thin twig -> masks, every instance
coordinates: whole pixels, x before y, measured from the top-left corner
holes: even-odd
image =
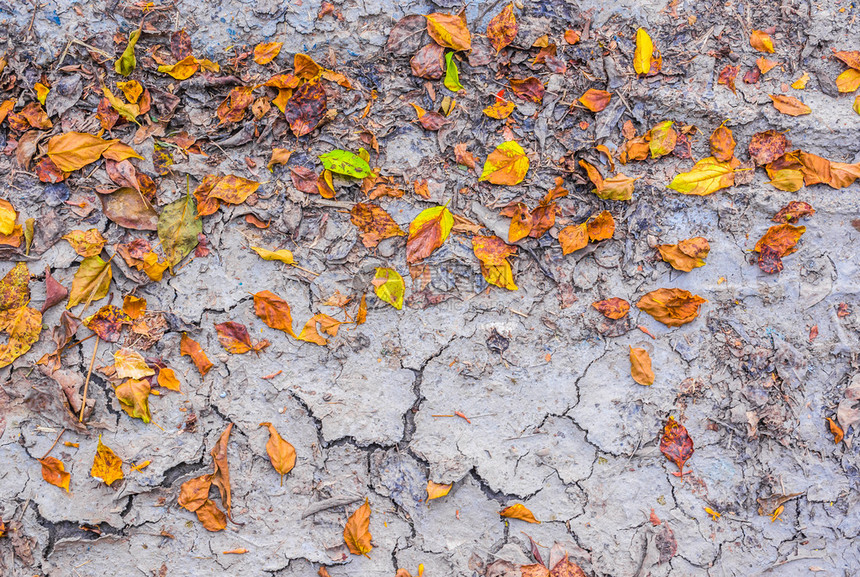
[[[97,334],[94,350],[88,372],[84,387],[83,398],[79,418],[79,422],[83,422],[83,416],[85,408],[87,396],[88,386],[90,380],[94,365],[98,348],[100,342],[100,338]]]
[[[67,429],[63,428],[60,432],[51,446],[43,456],[40,460],[44,460],[50,453],[56,445],[61,437]]]

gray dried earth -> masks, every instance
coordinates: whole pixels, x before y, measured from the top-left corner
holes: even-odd
[[[693,162],[675,157],[627,165],[621,170],[640,179],[632,202],[599,201],[582,178],[568,175],[560,222],[578,222],[596,210],[610,209],[618,225],[613,239],[563,258],[556,239],[558,229],[523,245],[513,267],[519,291],[487,290],[467,236],[454,234],[428,261],[432,282],[419,292],[408,276],[402,237],[366,251],[345,210],[363,194],[344,180],[337,202],[327,204],[298,192],[280,166],[270,178],[265,168],[272,145],[293,148],[304,162],[333,148],[358,149],[357,121],[371,87],[379,91],[374,119],[382,172],[405,180],[431,179],[431,202],[411,195],[380,201],[402,226],[435,201],[491,229],[499,224],[487,210],[521,197],[532,206],[552,187],[560,158],[602,142],[614,149],[629,118],[640,133],[665,118],[698,127],[693,157],[707,156],[707,135],[727,118],[744,160],[751,134],[771,128],[786,130],[796,147],[841,162],[860,162],[860,116],[850,110],[853,97],[837,95],[833,81],[843,68],[830,53],[860,48],[858,7],[849,1],[526,1],[515,46],[528,47],[543,33],[557,41],[569,71],[563,76],[535,67],[549,91],[542,105],[520,104],[510,127],[532,157],[528,180],[518,187],[492,187],[453,161],[453,145],[464,141],[480,160],[501,140],[501,123],[480,116],[505,81],[504,70],[460,63],[465,93],[452,129],[433,134],[416,125],[409,101],[433,108],[422,81],[410,75],[408,59],[383,50],[393,23],[405,15],[458,10],[459,1],[335,0],[335,13],[319,18],[320,0],[157,3],[151,22],[162,31],[187,29],[196,54],[225,64],[238,46],[273,40],[285,42],[276,69],[289,66],[296,51],[336,64],[360,89],[341,93],[338,118],[297,143],[280,121],[256,142],[208,149],[211,159],[189,161],[159,183],[159,204],[170,202],[206,174],[233,173],[265,182],[254,203],[223,208],[203,222],[212,252],[156,284],[117,262],[113,302],[135,289],[153,311],[165,312],[169,329],[146,355],[163,357],[179,373],[183,391],[151,398],[156,428],[122,414],[107,380],[96,370],[89,389],[95,404],[89,429],[78,431],[67,419],[55,385],[33,363],[52,348],[48,329],[34,349],[0,374],[0,517],[11,531],[0,542],[0,574],[12,576],[311,576],[324,564],[332,576],[390,576],[423,563],[426,576],[520,575],[515,566],[532,562],[530,536],[546,560],[555,542],[592,577],[860,575],[860,475],[857,443],[835,443],[826,426],[858,371],[860,232],[851,225],[860,215],[860,184],[835,191],[821,184],[791,194],[773,189],[760,169],[749,182],[704,198],[678,195],[664,186]],[[54,82],[94,63],[85,50],[69,41],[75,38],[114,56],[142,15],[131,2],[91,3],[47,0],[35,10],[27,2],[0,2],[0,20],[10,67],[28,87],[44,73]],[[113,244],[130,233],[105,219],[98,209],[81,218],[27,172],[17,172],[9,148],[0,161],[3,193],[25,217],[37,218],[35,247],[29,258],[34,303],[42,303],[44,268],[69,287],[79,259],[59,236],[69,229],[98,227]],[[321,303],[335,294],[369,294],[367,323],[342,331],[325,347],[300,342],[263,325],[253,314],[251,294],[264,289],[286,296],[299,323],[315,312],[339,313]],[[209,451],[229,422],[235,424],[229,446],[234,519],[223,532],[211,533],[176,503],[181,483],[211,470]],[[608,322],[589,305],[614,295],[632,301],[658,287],[681,287],[709,299],[696,322],[670,329],[634,308],[628,321]],[[750,250],[790,199],[815,206],[800,247],[777,276],[761,272]],[[216,140],[229,136],[212,113],[229,88],[188,81],[173,128]],[[740,64],[741,76],[757,57],[747,40],[750,29],[771,27],[781,65],[752,86],[738,80],[737,95],[715,81],[723,65]],[[683,423],[696,443],[689,474],[679,479],[658,449],[660,430],[670,414]],[[702,235],[712,247],[705,267],[681,274],[659,259],[653,246]],[[152,462],[110,488],[89,476],[98,435],[128,463]],[[273,344],[260,355],[227,355],[218,342],[212,323],[239,321]],[[348,555],[341,536],[345,520],[368,497],[374,548],[368,558]],[[298,462],[281,487],[264,451],[268,435],[258,423],[270,420],[297,449]],[[407,277],[407,304],[401,312],[378,300],[368,288],[375,266],[393,266]],[[632,73],[633,34],[646,26],[664,57],[664,74],[639,80]],[[37,462],[65,426],[64,441],[52,452],[71,473],[71,494],[43,482]],[[178,350],[182,329],[198,340],[216,365],[204,379]],[[649,388],[630,379],[628,346],[649,350],[658,380]],[[287,247],[319,278],[252,255],[248,245]],[[588,87],[605,88],[620,96],[598,115],[568,105]],[[767,93],[801,95],[813,114],[791,118],[773,110]],[[84,202],[105,173],[84,171],[62,192]],[[64,367],[82,380],[92,355],[91,341],[67,353]],[[470,28],[477,36],[503,4],[465,6]],[[99,98],[87,94],[61,129],[75,129],[91,118]],[[542,524],[499,520],[501,507],[524,503]],[[777,521],[759,513],[760,500],[794,493]],[[454,485],[446,497],[425,503],[427,479]],[[560,41],[567,27],[586,32],[575,47]],[[99,348],[96,367],[110,365],[115,344]],[[786,87],[805,70],[812,77],[804,92]],[[261,231],[244,222],[248,212],[274,225]],[[147,139],[138,168],[154,175]],[[63,305],[47,311],[43,324],[56,325]],[[145,34],[142,48],[169,40]],[[526,66],[523,48],[509,66]],[[705,507],[723,514],[713,521]]]

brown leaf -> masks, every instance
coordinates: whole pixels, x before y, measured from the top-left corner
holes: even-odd
[[[63,301],[70,292],[50,274],[50,267],[46,267],[45,278],[45,301],[40,309],[42,313]]]
[[[438,80],[444,75],[444,48],[437,43],[432,43],[423,47],[414,55],[410,61],[411,70],[413,75],[423,79]]]
[[[442,245],[448,236],[453,226],[453,217],[446,206],[437,206],[423,210],[410,224],[407,241],[407,263],[411,264],[429,257],[436,249]]]
[[[230,321],[214,325],[218,335],[219,341],[228,352],[235,354],[242,354],[250,351],[259,352],[271,344],[265,339],[258,342],[252,342],[246,326],[236,322]]]
[[[178,500],[178,504],[182,507],[192,512],[196,511],[208,501],[208,497],[212,483],[211,474],[206,474],[192,479],[182,484]]]
[[[701,304],[708,301],[697,295],[694,295],[687,290],[674,288],[660,288],[644,295],[637,303],[637,307],[650,315],[656,320],[668,326],[680,326],[694,320],[698,315]]]
[[[511,3],[489,21],[487,28],[487,36],[492,46],[496,49],[497,53],[503,48],[511,44],[516,37],[518,30],[518,25],[513,10],[513,3]]]
[[[672,473],[679,477],[683,475],[683,467],[686,462],[692,456],[694,451],[693,442],[684,426],[676,422],[672,416],[670,416],[664,427],[663,434],[660,441],[660,450],[667,458],[678,466],[680,472]]]
[[[476,167],[476,160],[473,154],[467,150],[467,145],[464,143],[459,143],[454,146],[455,158],[456,162],[469,168],[474,170]]]
[[[231,491],[229,469],[227,458],[227,447],[231,431],[234,423],[230,423],[220,437],[218,441],[211,451],[214,465],[214,471],[212,475],[212,482],[219,490],[221,496],[222,504],[226,510],[228,516],[232,519],[231,510]]]
[[[396,56],[404,56],[415,53],[421,45],[427,26],[427,22],[425,17],[421,15],[409,15],[399,20],[389,34],[386,46],[386,52]]]
[[[209,531],[215,532],[220,531],[225,529],[227,519],[223,512],[215,505],[214,501],[207,499],[195,512],[203,527]]]
[[[369,556],[367,555],[373,548],[371,544],[372,535],[369,530],[369,525],[371,510],[367,498],[364,504],[355,511],[349,518],[345,526],[343,534],[344,541],[352,554]]]
[[[327,100],[325,91],[318,79],[307,82],[298,88],[287,103],[285,110],[285,117],[294,135],[298,137],[308,134],[315,129],[325,114],[327,107]]]
[[[511,91],[519,98],[536,103],[540,103],[545,93],[545,89],[541,81],[534,77],[530,77],[523,79],[509,79]]]
[[[268,428],[270,435],[266,448],[272,464],[275,469],[280,475],[281,486],[283,486],[283,476],[290,472],[294,468],[296,461],[296,451],[292,444],[282,439],[272,423],[268,422],[264,422],[259,424]]]
[[[99,309],[96,313],[84,319],[83,324],[98,335],[104,342],[118,342],[121,335],[123,326],[131,323],[131,319],[118,307],[111,305],[105,305]]]
[[[621,319],[628,314],[630,307],[629,302],[618,297],[612,297],[612,298],[594,302],[592,306],[607,318],[615,320]]]
[[[202,376],[205,376],[213,366],[203,350],[197,342],[187,336],[187,333],[183,332],[180,343],[180,352],[182,356],[190,356],[192,361]]]
[[[242,121],[245,115],[246,110],[254,100],[252,92],[254,87],[239,86],[233,88],[225,99],[221,102],[216,111],[216,114],[220,121],[218,124],[233,123]]]
[[[791,201],[773,216],[772,222],[795,224],[802,218],[815,214],[815,209],[808,203],[800,201]]]
[[[311,169],[301,166],[290,167],[290,169],[292,182],[296,189],[307,194],[313,194],[318,193],[318,175]]]
[[[603,90],[589,89],[577,100],[589,110],[593,112],[599,112],[605,109],[609,103],[611,98],[611,93]]]
[[[158,224],[158,214],[148,200],[138,190],[128,187],[123,187],[110,194],[99,194],[103,212],[107,218],[125,228],[153,231],[157,230]]]
[[[614,219],[609,211],[604,211],[596,215],[591,216],[585,223],[585,228],[589,241],[597,241],[609,239],[614,235],[615,227]]]
[[[534,517],[533,513],[522,504],[518,503],[507,507],[500,511],[500,516],[503,517],[523,520],[532,523],[541,523]]]
[[[288,303],[280,297],[266,290],[254,294],[254,310],[256,315],[268,326],[275,329],[284,331],[295,338],[296,336],[292,328],[291,310]]]
[[[720,73],[718,79],[718,84],[726,85],[734,93],[736,93],[736,87],[735,82],[738,72],[739,74],[740,66],[726,65]]]
[[[396,223],[386,211],[377,205],[369,203],[356,203],[350,211],[351,221],[360,230],[362,243],[368,248],[375,248],[382,240],[395,236],[405,236],[406,234]]]
[[[748,149],[750,156],[757,166],[767,165],[782,156],[791,145],[790,141],[786,138],[784,134],[775,130],[769,130],[757,133],[752,136]]]
[[[576,564],[569,560],[568,555],[565,553],[565,557],[555,565],[550,573],[550,577],[586,577],[586,576],[582,569]]]
[[[709,252],[709,243],[704,237],[695,237],[693,238],[684,240],[672,245],[668,244],[662,245],[658,245],[658,249],[664,261],[670,264],[674,269],[689,272],[696,268],[706,265],[704,260]]]
[[[804,226],[796,226],[789,224],[781,224],[770,227],[763,237],[755,244],[754,252],[760,252],[765,245],[776,252],[778,256],[783,257],[789,255],[797,250],[796,245],[806,229]]]
[[[728,162],[734,155],[734,151],[736,143],[733,137],[732,131],[722,123],[712,134],[710,138],[710,148],[711,154],[718,162]]]
[[[511,218],[508,235],[508,242],[513,243],[528,237],[532,229],[534,223],[534,219],[531,212],[526,204],[521,202],[506,206],[500,213],[502,216],[506,216]]]
[[[650,356],[646,350],[642,348],[636,348],[630,347],[631,375],[634,381],[641,385],[648,386],[652,385],[656,379],[652,369]]]
[[[69,493],[70,474],[65,471],[63,463],[54,457],[46,457],[38,460],[42,466],[42,475],[44,480],[51,484],[64,489]]]

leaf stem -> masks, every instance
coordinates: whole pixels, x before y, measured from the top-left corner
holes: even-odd
[[[97,334],[96,336],[96,340],[94,349],[92,357],[87,376],[84,387],[83,396],[79,418],[79,422],[83,423],[83,417],[86,404],[87,395],[88,387],[93,369],[96,356],[99,344],[101,339]]]

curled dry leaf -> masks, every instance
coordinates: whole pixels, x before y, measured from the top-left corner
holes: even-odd
[[[706,265],[704,260],[709,252],[709,243],[704,237],[695,237],[694,238],[683,240],[676,244],[672,244],[658,245],[658,249],[664,261],[670,264],[674,269],[689,272],[696,268]]]
[[[614,235],[615,227],[614,219],[609,211],[602,211],[600,214],[591,216],[585,223],[585,230],[589,240],[594,242],[609,239]]]
[[[660,450],[667,458],[678,466],[679,471],[672,474],[679,477],[683,475],[683,467],[686,461],[690,459],[694,452],[693,442],[684,426],[676,422],[671,415],[666,422],[660,442]]]
[[[650,315],[656,320],[666,325],[675,327],[691,322],[698,316],[700,307],[707,300],[684,289],[672,288],[660,288],[645,294],[637,303],[637,307]]]
[[[780,95],[769,95],[776,110],[784,114],[792,116],[797,116],[811,114],[811,108],[796,98],[790,96]]]
[[[447,495],[453,487],[453,483],[444,484],[436,483],[431,480],[428,480],[426,489],[428,494],[427,501],[443,497]]]
[[[357,509],[348,519],[344,529],[343,535],[344,541],[351,553],[355,555],[367,555],[373,548],[371,544],[372,535],[369,530],[369,526],[371,511],[367,498],[364,504]]]
[[[796,245],[800,238],[806,230],[804,226],[795,226],[791,224],[780,224],[771,227],[755,245],[754,251],[759,253],[758,265],[765,273],[772,274],[780,272],[783,268],[782,257],[797,251]]]
[[[227,519],[225,515],[211,499],[207,499],[195,512],[203,527],[209,531],[215,532],[220,531],[225,529]]]
[[[276,261],[291,265],[295,264],[293,253],[286,249],[281,249],[273,251],[259,247],[250,246],[250,248],[266,261]]]
[[[756,51],[767,53],[775,53],[772,37],[765,32],[760,30],[752,30],[750,37],[750,44]]]
[[[423,47],[414,55],[410,61],[411,70],[413,75],[417,77],[432,80],[437,80],[443,77],[444,71],[444,48],[434,42]]]
[[[70,475],[67,471],[66,473],[63,463],[57,459],[49,456],[38,460],[42,467],[42,475],[44,480],[51,484],[64,489],[69,493]]]
[[[511,266],[507,259],[516,253],[516,247],[509,245],[497,236],[481,236],[477,235],[472,238],[473,251],[475,255],[481,262],[481,271],[485,280],[490,284],[510,290],[519,290],[514,281]]]
[[[791,201],[773,216],[772,222],[794,224],[802,218],[815,214],[815,209],[808,203],[800,201]]]
[[[325,91],[319,80],[311,80],[300,86],[292,95],[286,105],[284,113],[291,130],[296,137],[300,137],[310,133],[317,127],[325,114],[327,107],[327,100]]]
[[[70,232],[62,237],[70,243],[77,254],[84,257],[98,256],[107,241],[98,230],[93,228],[86,231],[76,230]]]
[[[834,437],[834,443],[837,444],[843,440],[844,436],[844,432],[842,428],[831,418],[827,417],[826,419],[829,429],[831,433]]]
[[[108,487],[114,482],[123,478],[122,467],[122,459],[118,457],[114,451],[102,443],[101,434],[99,434],[97,449],[91,470],[91,477],[102,480]]]
[[[580,160],[579,165],[586,170],[589,179],[596,186],[592,192],[602,199],[607,200],[616,200],[623,201],[630,200],[633,194],[635,182],[635,178],[628,177],[623,174],[619,173],[613,176],[608,179],[604,179],[597,168],[584,160]]]
[[[224,349],[233,354],[242,354],[253,351],[258,353],[270,345],[269,341],[263,339],[258,342],[253,342],[249,334],[246,326],[240,323],[230,321],[214,325],[220,342]]]
[[[514,13],[514,7],[512,2],[489,21],[487,29],[487,37],[497,53],[510,44],[516,38],[518,30],[518,25]]]
[[[791,145],[791,142],[786,138],[785,134],[774,130],[768,130],[766,131],[757,133],[752,136],[748,148],[749,155],[758,166],[769,164],[782,156]]]
[[[656,379],[651,365],[651,359],[647,351],[642,348],[636,348],[630,347],[631,376],[635,382],[641,385],[648,386],[652,385]]]
[[[231,490],[229,470],[229,466],[227,458],[227,447],[230,435],[234,424],[230,423],[221,435],[218,441],[212,449],[210,453],[213,459],[214,469],[212,476],[212,482],[219,490],[221,498],[222,504],[226,511],[228,516],[232,519],[231,510]]]
[[[180,354],[183,356],[189,356],[202,377],[205,376],[213,366],[203,350],[198,343],[189,337],[184,331],[180,341]]]
[[[220,121],[219,124],[234,123],[242,121],[245,115],[246,109],[254,102],[253,87],[241,86],[233,88],[225,99],[221,102],[216,111],[216,114]]]
[[[719,74],[718,79],[718,84],[726,85],[734,93],[736,93],[736,78],[739,72],[740,68],[739,66],[731,65],[726,65]]]
[[[517,503],[501,510],[499,514],[502,517],[522,520],[531,523],[539,524],[541,522],[536,519],[531,511],[521,504]]]
[[[319,313],[310,318],[305,325],[296,338],[303,341],[323,346],[327,345],[327,340],[319,332],[318,325],[322,328],[323,332],[331,336],[336,336],[340,326],[343,323],[323,313]]]
[[[593,89],[590,88],[577,100],[589,110],[593,112],[599,112],[604,110],[611,100],[611,93],[603,90]]]
[[[402,310],[405,291],[404,279],[396,270],[389,268],[385,268],[377,267],[375,277],[372,282],[374,286],[376,295],[385,302],[390,304],[398,310]]]
[[[433,40],[441,46],[457,51],[465,50],[466,51],[471,50],[471,36],[464,20],[461,16],[437,13],[434,13],[426,16],[427,26],[427,30]]]
[[[296,461],[296,452],[294,446],[283,439],[276,430],[272,423],[268,422],[264,422],[259,424],[268,428],[270,436],[266,446],[267,453],[274,468],[280,475],[280,481],[282,487],[283,485],[283,477],[294,468]]]
[[[424,210],[410,223],[407,241],[407,263],[415,263],[428,257],[443,244],[452,229],[454,220],[452,215],[446,206],[436,206]]]
[[[653,43],[650,36],[643,28],[638,28],[636,35],[636,44],[633,61],[634,71],[638,74],[648,74],[651,70],[652,56],[654,49]]]
[[[613,320],[617,320],[626,316],[630,310],[630,306],[629,302],[618,297],[613,297],[611,298],[595,302],[591,305],[598,311],[606,317]]]
[[[516,142],[511,140],[498,145],[487,157],[479,180],[499,185],[516,185],[523,181],[529,168],[529,160],[523,148]]]

